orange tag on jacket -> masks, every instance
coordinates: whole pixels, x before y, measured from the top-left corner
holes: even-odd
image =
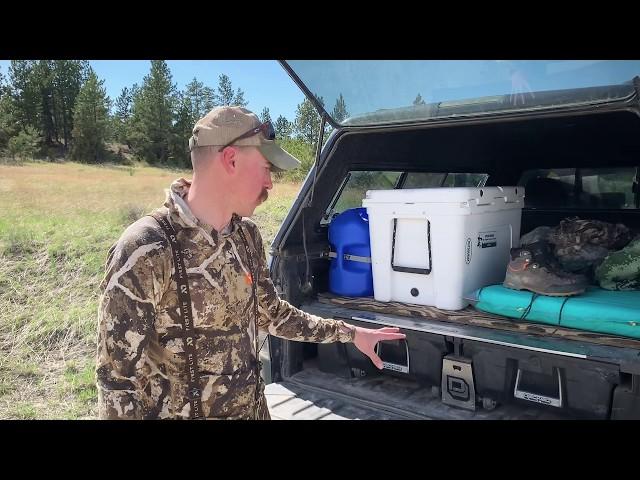
[[[251,274],[247,273],[245,273],[245,282],[249,285],[251,285],[253,282]]]

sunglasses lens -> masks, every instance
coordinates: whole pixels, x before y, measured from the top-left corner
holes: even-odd
[[[276,136],[276,133],[273,126],[271,122],[267,122],[265,125],[265,129],[264,131],[265,137],[269,140],[275,140]]]

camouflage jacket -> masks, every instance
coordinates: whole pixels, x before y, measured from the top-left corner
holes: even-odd
[[[595,278],[602,288],[610,290],[640,290],[640,236],[638,236],[622,250],[610,253],[598,267],[595,272]]]
[[[325,319],[305,313],[279,298],[269,275],[261,236],[254,222],[234,215],[227,229],[220,233],[194,217],[184,199],[191,182],[180,178],[171,184],[164,207],[157,212],[169,215],[180,242],[189,279],[204,416],[208,418],[243,419],[253,417],[256,403],[255,324],[251,284],[248,278],[247,253],[238,230],[242,228],[250,248],[254,267],[258,270],[257,287],[260,328],[275,336],[293,340],[323,343],[352,341],[353,332],[340,321]],[[129,226],[109,251],[99,310],[97,353],[97,378],[100,419],[190,418],[190,404],[186,395],[187,386],[181,325],[171,249],[168,239],[154,218],[146,216]],[[268,419],[268,411],[263,411],[259,417]],[[266,405],[262,392],[259,404]]]
[[[593,269],[601,263],[611,250],[616,250],[628,244],[632,237],[631,231],[623,224],[615,224],[596,220],[584,219],[575,217],[562,220],[558,226],[552,230],[547,239],[555,246],[554,253],[565,271],[572,272],[578,272],[586,274],[591,277],[593,273]]]

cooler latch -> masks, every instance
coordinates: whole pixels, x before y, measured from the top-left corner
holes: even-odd
[[[365,263],[371,263],[371,257],[360,256],[347,254],[343,254],[343,259],[345,260],[358,262]],[[330,251],[327,256],[330,258],[337,258],[337,253],[332,251]]]

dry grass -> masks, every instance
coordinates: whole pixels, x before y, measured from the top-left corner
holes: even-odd
[[[96,397],[93,372],[98,291],[107,250],[127,225],[163,202],[165,188],[178,176],[190,177],[190,172],[126,166],[99,167],[72,163],[33,163],[20,166],[0,166],[0,200],[2,207],[0,218],[0,418],[94,418]],[[275,185],[268,202],[258,208],[255,219],[261,229],[266,244],[270,243],[299,189],[298,185],[284,183]]]
[[[0,194],[10,194],[17,207],[32,212],[59,214],[77,214],[86,211],[101,214],[109,212],[116,208],[131,204],[144,206],[151,208],[164,200],[163,190],[174,177],[190,175],[187,171],[172,172],[154,168],[140,168],[116,166],[110,167],[100,167],[71,163],[60,164],[40,163],[23,166],[1,166],[0,187]]]

